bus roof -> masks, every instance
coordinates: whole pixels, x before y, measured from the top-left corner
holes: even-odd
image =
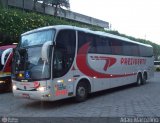
[[[0,50],[4,50],[10,48],[15,48],[17,46],[15,45],[7,45],[3,46],[0,46]]]
[[[115,35],[101,31],[93,31],[89,29],[85,28],[78,27],[74,26],[66,25],[56,25],[54,26],[48,26],[39,28],[26,32],[22,34],[22,36],[25,35],[35,32],[49,29],[54,29],[58,30],[65,29],[71,29],[79,31],[83,31],[84,32],[93,34],[97,35],[104,36],[112,38],[117,39],[124,41],[129,42],[136,44],[141,45],[148,47],[152,47],[151,45],[142,43],[135,41],[133,41],[127,38],[121,36]]]

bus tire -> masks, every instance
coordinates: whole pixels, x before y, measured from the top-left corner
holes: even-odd
[[[140,73],[139,73],[137,77],[136,85],[139,86],[142,84],[142,77]]]
[[[146,84],[147,78],[147,73],[144,73],[142,81],[142,84]]]
[[[78,102],[82,102],[86,100],[88,95],[88,87],[86,83],[85,82],[81,82],[79,83],[78,84],[76,90],[76,101]]]

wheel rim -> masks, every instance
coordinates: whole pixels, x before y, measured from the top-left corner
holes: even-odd
[[[141,83],[141,80],[139,76],[138,81],[138,85],[142,84]]]
[[[79,87],[78,90],[78,95],[81,97],[85,97],[86,93],[86,91],[84,87]]]
[[[145,74],[144,78],[146,82],[147,79],[147,76]]]

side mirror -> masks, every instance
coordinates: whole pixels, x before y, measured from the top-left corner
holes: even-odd
[[[41,54],[42,60],[44,61],[48,61],[48,53],[47,53],[49,49],[49,48],[52,44],[52,41],[48,41],[44,43],[42,47]]]
[[[3,52],[1,58],[1,64],[4,65],[5,63],[5,57],[7,54],[12,52],[13,50],[13,48],[9,48],[4,51]]]

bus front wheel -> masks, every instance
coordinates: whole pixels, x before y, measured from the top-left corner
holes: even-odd
[[[88,95],[88,89],[87,84],[84,83],[86,82],[81,82],[77,85],[76,92],[76,101],[78,102],[82,102],[86,100]]]

